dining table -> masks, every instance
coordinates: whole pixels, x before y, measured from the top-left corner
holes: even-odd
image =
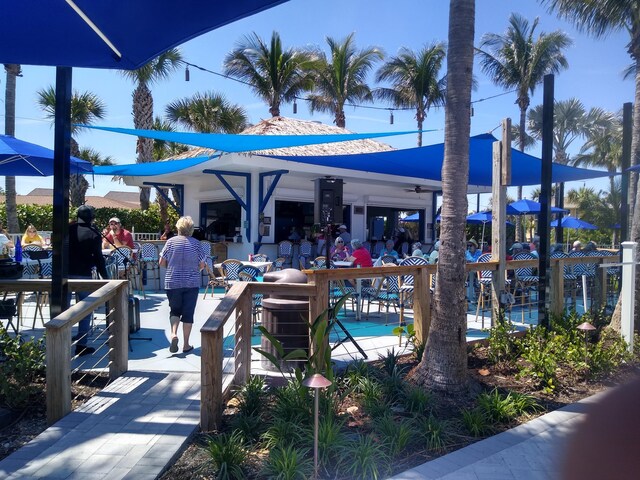
[[[267,261],[243,261],[245,260],[241,261],[244,266],[251,266],[256,268],[260,270],[261,271],[267,271],[268,269],[269,268],[266,268],[271,266],[273,262]],[[223,262],[214,264],[214,267],[219,270],[221,270],[222,264],[222,263]]]

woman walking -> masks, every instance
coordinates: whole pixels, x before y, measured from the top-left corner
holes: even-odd
[[[192,328],[201,278],[200,271],[205,268],[205,257],[198,240],[192,237],[194,229],[193,219],[189,216],[179,218],[176,224],[178,234],[168,240],[160,254],[160,265],[166,267],[165,286],[170,308],[171,338],[170,352],[175,354],[178,350],[178,327],[181,320],[183,324],[183,353],[190,352],[194,348],[189,342],[189,338]]]

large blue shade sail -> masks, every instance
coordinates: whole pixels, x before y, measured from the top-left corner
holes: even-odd
[[[181,0],[19,0],[2,2],[3,25],[0,31],[0,59],[3,63],[119,69],[133,70],[139,68],[161,53],[182,43],[233,21],[286,2],[286,0],[243,0],[239,1]]]
[[[21,140],[11,136],[4,135],[0,135],[0,175],[5,176],[49,176],[53,175],[54,151],[42,146]],[[82,174],[92,172],[93,167],[90,162],[74,157],[70,157],[70,170],[71,174]]]
[[[442,181],[441,173],[444,156],[444,143],[434,145],[409,149],[362,154],[326,156],[272,156],[280,159],[310,164],[350,169],[396,176],[408,176],[430,180]],[[469,185],[492,186],[492,145],[497,140],[492,134],[481,134],[470,138]],[[541,184],[541,160],[512,148],[512,186]],[[609,172],[577,168],[553,163],[552,182],[564,182],[609,176]]]
[[[135,164],[100,166],[93,167],[95,175],[142,176],[153,176],[174,173],[210,160],[209,156],[202,156],[193,158],[156,162]]]
[[[328,143],[332,143],[418,133],[415,131],[367,133],[298,135],[245,135],[162,131],[81,125],[82,127],[136,136],[213,149],[223,152],[232,153],[253,151]]]

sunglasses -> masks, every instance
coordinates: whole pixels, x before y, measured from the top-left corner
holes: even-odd
[[[339,244],[344,244],[344,242],[342,241],[339,241],[335,243]]]
[[[110,225],[116,225],[119,223],[117,222],[109,222]]]

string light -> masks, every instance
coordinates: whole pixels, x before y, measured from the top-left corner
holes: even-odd
[[[390,110],[390,125],[393,125],[394,123],[394,121],[393,110]]]
[[[293,114],[297,114],[297,105],[296,100],[294,97],[293,106]]]
[[[190,81],[190,76],[189,67],[187,64],[185,71],[185,81],[188,82]]]

